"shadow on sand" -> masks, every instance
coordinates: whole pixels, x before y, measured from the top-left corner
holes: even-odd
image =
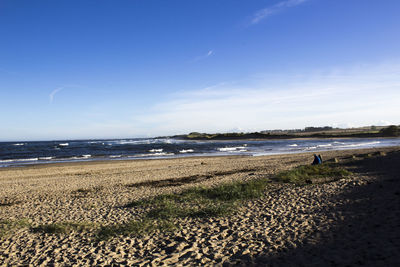
[[[349,185],[343,193],[335,196],[334,201],[339,204],[322,210],[336,219],[330,226],[329,230],[314,232],[297,247],[278,252],[273,255],[260,255],[255,258],[242,259],[243,265],[275,266],[400,266],[400,152],[393,152],[386,156],[367,158],[360,160],[355,160],[346,164],[349,169],[358,176],[365,177],[360,185],[355,181]]]

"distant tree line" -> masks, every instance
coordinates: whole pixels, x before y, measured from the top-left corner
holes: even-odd
[[[329,126],[326,126],[322,127],[305,127],[304,131],[307,132],[315,132],[324,131],[328,131],[333,129],[334,128]]]
[[[384,136],[400,136],[400,127],[395,125],[391,125],[386,128],[381,129],[380,133]]]

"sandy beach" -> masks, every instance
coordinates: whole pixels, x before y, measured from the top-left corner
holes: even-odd
[[[400,146],[371,149],[321,152],[323,159],[328,161],[336,158],[340,166],[351,172],[349,176],[329,182],[302,186],[273,182],[277,173],[302,165],[310,164],[313,158],[312,153],[291,154],[254,157],[215,157],[73,163],[53,164],[0,169],[0,220],[10,223],[24,221],[24,225],[5,231],[0,238],[0,266],[30,265],[70,266],[91,265],[107,266],[130,265],[203,265],[322,266],[400,266]],[[173,223],[180,226],[171,232],[159,230],[139,236],[118,235],[107,240],[94,241],[92,230],[55,234],[31,231],[36,227],[55,223],[72,222],[99,225],[112,225],[139,219],[146,210],[142,206],[126,208],[127,203],[166,193],[177,193],[194,186],[210,187],[233,181],[248,181],[253,179],[270,179],[271,183],[265,190],[262,197],[243,202],[234,214],[220,217],[178,218]]]

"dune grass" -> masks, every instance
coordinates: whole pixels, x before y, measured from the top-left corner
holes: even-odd
[[[15,221],[9,220],[0,220],[0,238],[11,234],[20,229],[31,226],[27,219],[22,219],[20,220],[13,220]]]
[[[59,222],[61,223],[56,223],[40,225],[36,227],[32,227],[30,231],[37,233],[42,232],[40,233],[57,234],[65,234],[70,233],[74,231],[76,232],[80,232],[88,230],[93,228],[95,225],[91,223],[73,222]]]
[[[247,200],[261,197],[271,180],[267,178],[245,181],[239,181],[226,183],[211,187],[195,187],[187,189],[179,193],[165,194],[146,199],[131,202],[125,205],[124,208],[140,207],[148,210],[138,219],[118,224],[106,225],[87,223],[65,222],[41,225],[36,227],[30,227],[25,221],[13,222],[0,221],[0,236],[5,233],[24,227],[29,226],[32,232],[54,234],[67,234],[72,232],[93,231],[96,240],[106,240],[115,236],[122,235],[142,235],[157,231],[171,231],[180,227],[176,223],[179,218],[190,218],[227,216],[235,212],[240,204]],[[318,179],[329,177],[336,179],[349,175],[350,172],[341,168],[336,164],[323,164],[319,165],[312,165],[300,166],[290,170],[278,173],[275,182],[293,183],[298,185],[307,184],[309,180]],[[86,194],[92,192],[92,190],[78,189],[76,193]]]
[[[221,216],[230,214],[237,203],[241,201],[258,197],[262,195],[267,185],[270,181],[266,179],[258,179],[245,182],[235,182],[227,183],[212,187],[196,187],[187,189],[179,194],[166,194],[147,199],[131,202],[124,207],[134,207],[138,206],[151,208],[147,216],[154,219],[165,219],[183,217]]]
[[[276,175],[277,181],[287,183],[292,183],[300,185],[310,183],[310,181],[327,178],[330,178],[334,180],[347,176],[352,173],[342,168],[341,168],[334,164],[321,164],[319,165],[303,165],[290,170],[279,173]]]
[[[149,218],[145,218],[141,220],[133,220],[125,223],[110,225],[102,226],[97,230],[95,234],[98,241],[102,240],[106,240],[112,237],[120,235],[129,236],[138,236],[158,230],[166,232],[167,231],[171,231],[177,228],[175,224],[170,221],[166,220],[153,220]]]
[[[232,214],[237,209],[239,204],[247,200],[261,197],[271,180],[265,178],[242,182],[242,181],[226,183],[212,187],[195,187],[187,189],[178,194],[165,194],[150,198],[131,202],[124,206],[127,208],[137,207],[148,208],[148,211],[140,221],[133,221],[123,224],[111,225],[102,227],[98,233],[98,237],[102,239],[107,239],[117,235],[138,235],[148,233],[157,230],[172,230],[178,228],[174,223],[178,218],[193,217],[213,217],[226,216]],[[327,177],[343,177],[351,173],[346,170],[342,169],[335,165],[321,164],[323,165],[314,165],[300,166],[291,170],[276,174],[277,182],[300,184],[306,184],[308,179],[315,179]]]
[[[96,234],[98,239],[103,240],[119,235],[140,235],[152,232],[156,230],[165,231],[169,231],[179,228],[175,223],[177,218],[193,217],[191,218],[225,216],[233,213],[239,202],[249,199],[258,197],[262,195],[267,185],[270,181],[266,179],[259,179],[246,182],[235,182],[222,184],[214,187],[196,187],[185,190],[178,194],[165,194],[151,198],[128,203],[125,207],[129,208],[141,206],[139,207],[149,208],[149,210],[140,220],[132,221],[126,223],[110,225],[100,227]]]

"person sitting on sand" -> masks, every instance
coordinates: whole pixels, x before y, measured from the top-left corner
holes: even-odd
[[[312,165],[317,165],[322,163],[321,158],[315,154],[314,155],[314,162],[313,160]]]

